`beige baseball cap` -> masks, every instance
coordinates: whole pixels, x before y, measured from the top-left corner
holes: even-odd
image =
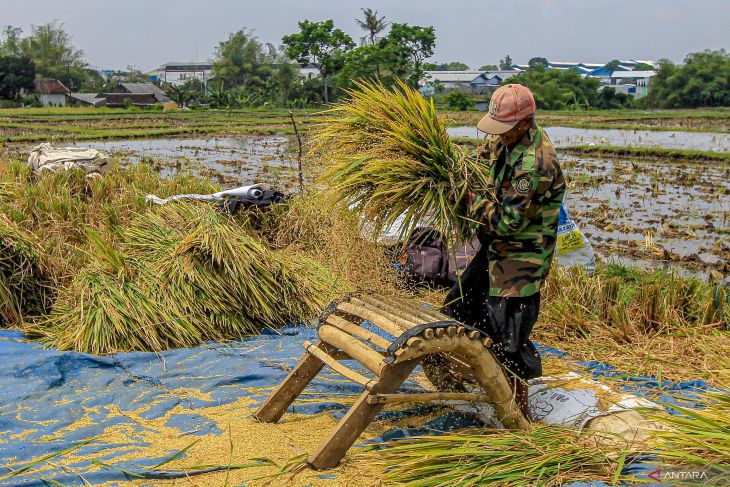
[[[518,122],[534,114],[536,109],[536,106],[533,94],[527,87],[519,84],[508,84],[500,87],[493,93],[489,103],[488,112],[477,124],[478,129],[488,134],[500,135],[505,133],[515,126]]]

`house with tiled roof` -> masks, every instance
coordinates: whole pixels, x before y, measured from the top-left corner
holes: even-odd
[[[111,107],[121,107],[125,106],[125,99],[134,106],[141,107],[147,107],[168,102],[170,101],[165,92],[155,85],[151,83],[127,83],[123,82],[118,84],[112,91],[103,95],[106,100],[106,106]]]
[[[60,81],[56,79],[37,79],[35,82],[35,87],[32,93],[38,97],[40,103],[44,106],[66,106],[66,97],[71,91]]]

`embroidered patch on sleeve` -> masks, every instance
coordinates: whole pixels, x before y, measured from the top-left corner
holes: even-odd
[[[523,176],[518,178],[515,184],[515,190],[521,194],[525,194],[529,193],[532,188],[532,184],[531,179],[527,176]]]

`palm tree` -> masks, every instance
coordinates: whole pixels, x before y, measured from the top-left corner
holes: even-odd
[[[378,12],[368,8],[363,8],[364,20],[356,19],[357,24],[364,30],[368,32],[368,37],[371,45],[375,43],[375,40],[378,34],[384,30],[390,23],[386,22],[384,16],[378,18]]]

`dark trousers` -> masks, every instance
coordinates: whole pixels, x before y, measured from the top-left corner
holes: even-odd
[[[538,317],[540,302],[540,293],[525,297],[507,297],[489,296],[489,280],[487,250],[489,246],[484,244],[461,276],[460,283],[455,284],[445,299],[444,313],[465,324],[476,328],[486,333],[492,340],[492,350],[504,366],[518,377],[525,380],[542,376],[541,360],[539,353],[530,340],[529,336]]]

